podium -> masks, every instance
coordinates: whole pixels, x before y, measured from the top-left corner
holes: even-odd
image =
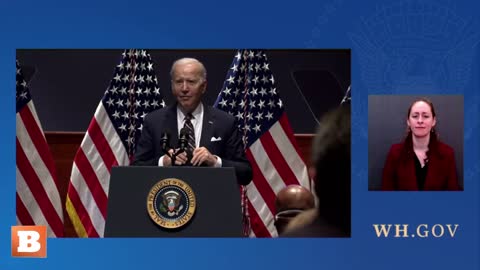
[[[242,221],[240,191],[233,168],[178,167],[154,167],[131,166],[127,167],[113,167],[111,173],[107,214],[104,237],[243,237],[242,230]],[[160,181],[167,178],[177,178],[188,184],[194,192],[196,200],[196,208],[193,217],[182,228],[170,229],[162,228],[151,219],[147,210],[147,198],[152,187]]]

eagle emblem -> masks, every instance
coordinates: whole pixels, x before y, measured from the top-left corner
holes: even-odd
[[[169,216],[174,216],[178,215],[181,210],[183,210],[184,206],[180,204],[180,195],[177,191],[171,190],[162,194],[163,200],[162,199],[163,204],[162,205],[164,206],[162,210]]]

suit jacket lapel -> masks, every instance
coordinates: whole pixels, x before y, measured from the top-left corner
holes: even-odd
[[[429,190],[427,189],[432,186],[432,184],[436,181],[438,181],[438,176],[436,173],[437,171],[441,169],[442,168],[437,167],[437,164],[439,164],[439,160],[437,156],[433,153],[431,153],[429,159],[427,173],[425,181],[424,188],[425,190]]]
[[[200,141],[200,146],[203,146],[210,150],[211,147],[211,139],[214,134],[214,129],[213,129],[215,121],[215,118],[211,108],[207,106],[204,105],[204,111],[202,127],[202,131]]]
[[[418,190],[418,187],[415,168],[415,160],[414,160],[416,157],[414,152],[412,158],[407,159],[406,163],[404,163],[404,167],[403,171],[404,175],[400,180],[405,182],[403,185],[409,189],[412,188],[416,188],[414,189]]]
[[[165,119],[162,120],[166,122],[164,124],[166,128],[165,132],[168,128],[171,136],[170,143],[172,148],[176,148],[178,143],[178,130],[177,116],[177,112],[176,107],[177,109],[177,104],[172,105],[174,106],[169,107],[168,113],[166,115]]]

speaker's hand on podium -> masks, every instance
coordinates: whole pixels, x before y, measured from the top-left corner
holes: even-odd
[[[168,156],[166,153],[163,157],[163,166],[167,167],[168,166],[172,166],[172,162],[171,157],[173,157],[174,153],[178,152],[178,149],[170,149],[168,152]],[[187,163],[187,157],[186,152],[183,152],[176,155],[175,160],[175,165],[182,165],[186,163]]]
[[[212,167],[216,164],[217,160],[217,157],[211,154],[207,148],[203,147],[198,147],[200,148],[196,148],[193,152],[193,156],[191,160],[192,165],[195,166],[199,166],[203,164],[205,164],[210,167]]]

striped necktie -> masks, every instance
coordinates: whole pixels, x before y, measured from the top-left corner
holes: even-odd
[[[185,116],[185,120],[184,127],[187,128],[188,132],[188,148],[187,152],[192,153],[195,148],[195,134],[193,125],[191,121],[192,118],[193,120],[193,115],[190,113],[189,113]]]

